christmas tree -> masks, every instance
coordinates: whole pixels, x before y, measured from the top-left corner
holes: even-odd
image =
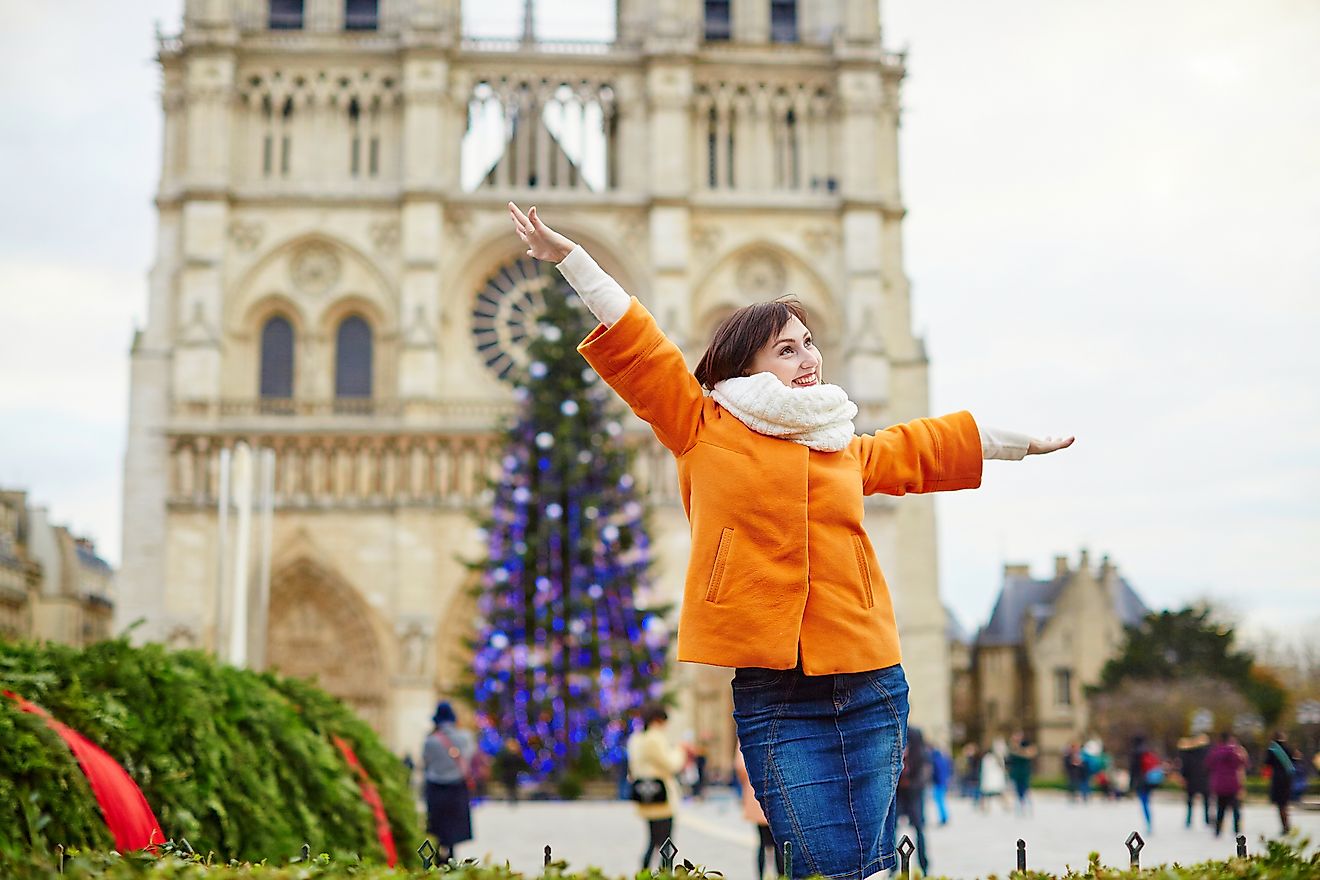
[[[630,472],[631,454],[623,442],[620,403],[575,349],[595,321],[564,281],[544,270],[525,366],[513,369],[519,410],[502,459],[491,512],[482,524],[488,557],[479,564],[478,622],[471,693],[484,752],[494,755],[515,744],[533,779],[556,781],[563,791],[626,760],[625,745],[632,716],[642,703],[660,697],[669,637],[663,608],[639,608],[638,597],[647,594],[649,555],[643,512]]]

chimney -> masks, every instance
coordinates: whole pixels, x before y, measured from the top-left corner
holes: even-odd
[[[1086,571],[1089,567],[1089,549],[1083,548],[1080,553],[1079,566],[1079,571]]]
[[[1054,557],[1055,567],[1055,578],[1061,578],[1066,577],[1069,572],[1068,559],[1067,555],[1057,555]]]
[[[1006,563],[1004,566],[1004,575],[1005,579],[1012,577],[1030,578],[1030,568],[1029,564],[1019,563]]]

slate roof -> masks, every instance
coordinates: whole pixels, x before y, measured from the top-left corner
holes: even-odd
[[[93,549],[80,542],[75,542],[75,551],[80,564],[86,568],[96,570],[106,574],[114,574],[113,569],[108,562],[97,555]]]
[[[1039,580],[1019,574],[1006,574],[1002,588],[989,621],[977,634],[976,643],[985,646],[1022,644],[1023,623],[1030,617],[1039,630],[1053,614],[1054,605],[1069,579],[1074,576],[1075,571],[1049,580]],[[1127,581],[1120,576],[1114,599],[1118,616],[1125,626],[1137,624],[1148,612],[1147,607]]]

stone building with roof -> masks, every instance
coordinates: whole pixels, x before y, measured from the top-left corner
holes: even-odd
[[[1149,612],[1145,604],[1105,555],[1098,568],[1092,568],[1087,550],[1082,550],[1077,568],[1070,567],[1068,557],[1057,556],[1052,578],[1034,579],[1027,565],[1005,565],[1003,585],[988,623],[977,633],[970,652],[974,715],[969,724],[969,736],[985,740],[1022,728],[1045,755],[1057,755],[1072,740],[1086,731],[1089,719],[1085,688],[1098,683],[1102,668],[1121,646],[1125,628],[1139,622]]]
[[[75,535],[66,527],[52,523],[46,508],[30,506],[25,492],[0,489],[0,638],[23,638],[53,641],[80,646],[111,636],[115,571],[97,552],[92,541]]]

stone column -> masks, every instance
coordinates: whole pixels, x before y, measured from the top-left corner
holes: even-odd
[[[446,60],[434,44],[409,50],[403,64],[403,154],[405,199],[400,212],[401,289],[399,321],[402,333],[398,373],[398,396],[404,399],[435,396],[438,386],[438,360],[437,329],[443,319],[440,291],[439,265],[443,255],[443,194],[459,190],[458,166],[463,121],[455,117],[465,114],[465,104],[451,100],[450,71]]]
[[[770,0],[732,0],[731,6],[732,26],[732,38],[733,42],[760,44],[768,43],[770,36]]]

